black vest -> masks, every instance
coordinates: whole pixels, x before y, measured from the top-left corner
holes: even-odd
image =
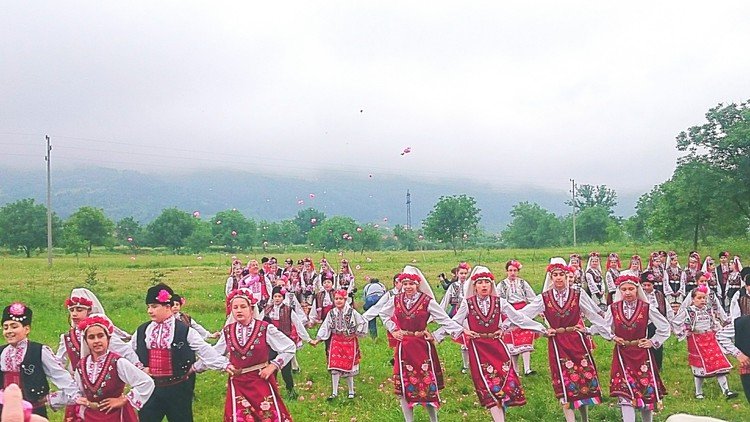
[[[195,352],[191,349],[187,339],[187,335],[189,330],[189,326],[185,325],[182,321],[175,319],[175,331],[171,347],[173,378],[183,377],[189,370],[196,361]],[[144,366],[148,366],[149,362],[148,357],[148,350],[146,346],[145,331],[150,322],[147,322],[138,327],[137,332],[136,353],[140,361]]]
[[[42,344],[34,342],[28,341],[27,349],[20,368],[20,376],[23,387],[23,398],[32,403],[37,403],[48,394],[50,389],[44,369],[42,361]],[[4,385],[4,372],[0,372],[0,386]],[[8,345],[6,344],[0,347],[0,354]]]
[[[735,336],[734,335],[735,343],[736,347],[744,354],[750,356],[750,315],[743,315],[743,316],[736,318],[734,322]]]

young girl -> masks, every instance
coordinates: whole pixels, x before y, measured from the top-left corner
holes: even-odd
[[[77,365],[75,379],[83,396],[78,398],[76,402],[79,408],[72,420],[79,421],[112,422],[135,422],[139,420],[136,412],[147,402],[154,390],[154,381],[132,363],[109,349],[110,339],[113,338],[114,325],[105,316],[92,316],[81,321],[78,326],[84,340],[81,345],[81,358]],[[131,390],[125,396],[124,389],[127,384]]]
[[[354,295],[358,290],[355,281],[355,277],[350,267],[348,260],[342,258],[341,263],[341,268],[339,273],[337,277],[338,285],[337,289],[342,289],[347,291],[349,299],[348,304],[354,308]]]
[[[230,293],[228,298],[231,308],[231,317],[223,330],[220,338],[215,347],[216,351],[229,357],[230,365],[228,369],[232,374],[229,378],[225,405],[224,422],[235,422],[251,420],[266,420],[276,422],[291,421],[291,417],[279,393],[274,372],[286,365],[294,355],[296,349],[293,342],[273,325],[260,319],[253,293],[243,288]],[[271,360],[271,350],[276,352],[277,356]]]
[[[590,252],[585,274],[587,292],[594,301],[598,304],[599,308],[604,312],[607,308],[607,304],[605,295],[604,278],[603,279],[600,263],[600,254],[597,252]]]
[[[330,345],[327,355],[328,369],[332,375],[332,394],[328,397],[329,401],[337,398],[339,381],[341,377],[347,378],[348,390],[348,399],[355,398],[354,378],[359,372],[359,365],[361,358],[358,338],[367,335],[367,323],[359,313],[347,304],[348,294],[346,290],[340,289],[335,292],[334,299],[335,307],[328,313],[319,330],[315,339],[310,344],[315,345],[322,340],[330,340]]]
[[[481,405],[488,409],[494,421],[505,421],[505,408],[512,406],[523,406],[526,402],[525,395],[511,358],[511,354],[503,339],[503,333],[510,322],[515,327],[520,327],[532,335],[545,332],[544,326],[517,312],[511,304],[503,298],[497,296],[494,284],[494,277],[486,267],[476,266],[465,289],[465,299],[460,306],[453,320],[465,327],[463,337],[469,351],[471,375]],[[439,341],[442,337],[443,329],[435,333],[435,338]],[[509,268],[517,268],[518,263],[516,262]]]
[[[685,273],[679,265],[678,256],[675,251],[670,251],[667,256],[666,269],[666,278],[663,285],[665,297],[672,311],[673,315],[678,311],[686,295],[686,277]]]
[[[442,299],[440,305],[447,313],[449,317],[453,317],[464,298],[464,292],[466,284],[468,284],[468,277],[471,270],[469,264],[465,262],[460,262],[457,268],[457,280],[450,285]],[[468,373],[469,358],[468,350],[463,343],[462,337],[456,341],[459,343],[462,357],[462,373]]]
[[[604,318],[612,328],[613,335],[612,339],[615,343],[611,367],[610,396],[618,398],[624,422],[636,422],[635,409],[640,409],[643,422],[652,422],[653,410],[659,406],[666,392],[659,375],[659,371],[654,361],[653,349],[661,346],[670,335],[670,326],[668,321],[655,306],[651,306],[640,285],[640,279],[632,275],[619,276],[616,282],[618,287],[612,304]],[[656,325],[656,333],[648,339],[648,324]]]
[[[505,265],[507,276],[505,279],[498,283],[496,289],[497,295],[504,299],[516,310],[522,309],[536,297],[535,293],[527,281],[518,276],[522,266],[520,262],[516,260],[509,260]],[[533,344],[536,336],[533,332],[519,328],[505,333],[503,337],[503,341],[507,347],[512,359],[514,370],[519,371],[518,357],[521,356],[524,364],[524,375],[531,375],[536,372],[531,369],[530,360],[530,356],[534,348]]]
[[[716,377],[723,393],[728,399],[736,397],[737,393],[731,391],[728,385],[727,374],[731,371],[732,366],[723,353],[716,338],[716,332],[720,330],[722,326],[718,320],[718,316],[714,308],[707,306],[707,296],[710,289],[704,284],[692,289],[690,294],[691,304],[681,307],[672,322],[673,329],[679,340],[687,339],[688,347],[688,361],[694,376],[695,388],[695,398],[704,399],[703,382],[705,378]]]
[[[396,395],[400,397],[402,411],[407,422],[413,421],[413,407],[418,404],[424,405],[432,422],[437,421],[437,410],[440,405],[439,391],[444,387],[442,371],[436,349],[431,341],[433,337],[426,329],[430,318],[443,327],[454,339],[461,335],[463,328],[449,317],[434,299],[429,285],[419,269],[407,265],[398,277],[402,284],[402,292],[389,298],[380,311],[382,321],[397,343],[394,350],[394,385]]]
[[[566,421],[575,422],[574,409],[579,409],[583,422],[588,421],[587,406],[601,403],[601,390],[596,367],[586,334],[600,334],[607,339],[611,339],[611,331],[605,320],[599,314],[599,308],[584,291],[567,286],[566,274],[568,270],[561,258],[553,258],[548,268],[543,292],[520,312],[531,318],[543,313],[550,327],[546,330],[549,337],[548,346],[548,357],[553,388],[556,396],[560,400]],[[581,324],[584,315],[592,324],[590,330]]]
[[[607,260],[606,269],[605,281],[607,289],[607,299],[606,304],[611,305],[615,293],[617,289],[615,284],[615,280],[620,276],[621,266],[620,258],[618,254],[613,252],[614,253],[610,253]]]
[[[228,296],[230,292],[240,287],[240,283],[242,279],[243,275],[243,266],[241,261],[237,259],[233,260],[233,261],[229,271],[229,276],[226,281],[225,288],[225,296]]]

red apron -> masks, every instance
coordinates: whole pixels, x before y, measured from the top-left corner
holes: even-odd
[[[120,356],[113,352],[110,352],[105,359],[104,368],[94,381],[91,383],[84,360],[80,361],[78,367],[83,385],[83,391],[87,399],[91,402],[100,402],[107,398],[115,398],[122,395],[125,387],[124,381],[120,379],[117,370],[117,362]],[[138,417],[135,410],[128,401],[123,407],[107,413],[96,409],[84,408],[83,418],[75,417],[75,422],[138,422]]]

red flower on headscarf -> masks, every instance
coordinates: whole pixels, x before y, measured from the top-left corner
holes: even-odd
[[[415,282],[419,284],[421,281],[421,277],[416,274],[402,273],[397,276],[397,281],[402,282],[406,280],[409,280]]]
[[[66,299],[65,303],[66,307],[70,308],[73,307],[79,307],[77,306],[90,308],[93,306],[93,302],[90,300],[84,297],[72,297],[68,299]]]

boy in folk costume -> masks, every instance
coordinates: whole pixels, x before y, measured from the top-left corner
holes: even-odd
[[[149,399],[154,390],[154,381],[145,373],[128,360],[108,348],[114,332],[114,326],[106,316],[98,315],[89,317],[80,322],[78,327],[82,333],[81,356],[76,368],[75,379],[83,396],[77,399],[78,409],[73,421],[119,422],[138,422],[137,412]],[[129,392],[124,394],[125,385],[131,386]]]
[[[701,261],[699,256],[697,252],[694,251],[690,253],[688,260],[688,267],[684,270],[685,276],[685,295],[689,296],[692,289],[698,285],[698,278],[697,274],[700,270]]]
[[[725,356],[717,340],[716,334],[722,327],[714,308],[707,306],[706,300],[709,290],[707,285],[703,284],[692,289],[689,297],[693,303],[681,307],[672,322],[673,329],[679,340],[687,339],[688,347],[688,361],[694,377],[695,385],[695,397],[703,400],[703,382],[705,378],[716,377],[724,395],[728,398],[733,398],[738,395],[729,389],[727,375],[731,371],[732,366]]]
[[[463,333],[463,327],[451,320],[440,305],[434,300],[431,288],[419,268],[407,266],[398,277],[402,284],[402,292],[389,298],[380,311],[380,316],[389,332],[391,332],[396,343],[394,350],[394,380],[395,394],[399,396],[403,413],[406,422],[413,422],[413,407],[418,404],[424,405],[432,422],[438,421],[437,412],[440,405],[439,391],[444,387],[443,376],[439,358],[432,342],[433,338],[427,328],[428,320],[432,319],[446,330],[455,339]]]
[[[618,254],[613,252],[608,255],[606,267],[605,280],[606,285],[607,289],[607,297],[606,302],[608,305],[612,303],[615,291],[618,289],[615,284],[615,280],[620,276],[621,264],[620,259]]]
[[[605,293],[604,277],[602,275],[600,263],[600,254],[597,252],[590,252],[585,274],[587,292],[603,312],[607,309],[607,305]]]
[[[532,335],[545,333],[544,326],[517,312],[509,302],[497,295],[494,283],[494,277],[486,267],[478,266],[473,269],[470,279],[466,284],[465,299],[452,319],[464,327],[464,342],[469,349],[471,376],[481,405],[488,409],[494,421],[505,421],[505,408],[512,406],[522,406],[527,402],[509,350],[503,339],[503,333],[511,323],[514,327],[521,327]],[[441,340],[444,335],[444,328],[434,333],[437,341]],[[513,269],[520,265],[517,261],[511,261]]]
[[[322,340],[330,340],[330,346],[327,352],[327,364],[332,376],[332,393],[328,398],[329,402],[338,397],[339,380],[342,376],[347,379],[348,389],[348,398],[352,400],[355,396],[354,383],[354,377],[359,374],[359,365],[361,358],[361,354],[358,342],[358,337],[364,337],[367,333],[367,325],[362,316],[347,303],[348,295],[346,290],[340,289],[335,292],[335,307],[327,315],[318,331],[316,338],[310,343],[314,346]]]
[[[265,320],[269,322],[280,331],[294,342],[297,350],[301,348],[304,343],[312,341],[299,315],[288,304],[284,303],[286,292],[279,286],[275,286],[272,292],[272,303],[265,308]],[[294,366],[290,363],[281,368],[282,378],[284,380],[289,399],[296,399],[297,395],[294,389],[294,382],[292,372]],[[276,358],[276,352],[272,351],[270,359]]]
[[[464,298],[464,292],[470,270],[469,264],[465,262],[459,263],[457,275],[458,277],[457,281],[451,284],[447,290],[440,303],[440,305],[447,313],[449,317],[453,317]],[[469,362],[468,350],[463,343],[463,338],[459,338],[457,342],[460,344],[462,359],[462,373],[467,373]]]
[[[507,261],[505,266],[507,277],[498,283],[496,289],[497,295],[505,300],[516,310],[522,309],[536,297],[535,293],[527,281],[519,277],[518,274],[522,267],[521,263],[516,260]],[[511,357],[514,369],[519,371],[518,358],[519,354],[522,357],[524,365],[524,375],[531,375],[536,372],[531,369],[530,360],[531,353],[534,349],[533,344],[536,336],[534,332],[518,328],[507,332],[503,335],[503,341],[507,347]]]
[[[582,259],[580,254],[575,253],[570,255],[568,266],[574,270],[573,272],[574,278],[572,284],[570,284],[570,287],[576,289],[580,289],[583,284],[584,278],[585,277],[584,273],[581,269],[582,264],[580,259]]]
[[[199,367],[224,371],[228,366],[228,360],[217,353],[196,331],[174,317],[172,310],[174,291],[166,284],[158,284],[148,289],[145,300],[150,321],[139,326],[131,339],[130,346],[138,355],[140,367],[153,378],[155,385],[154,392],[138,414],[142,422],[159,422],[166,416],[169,422],[193,421],[192,402],[195,384],[195,373]],[[194,366],[196,355],[200,358],[200,365]]]
[[[662,258],[659,252],[653,252],[650,257],[647,269],[645,270],[651,272],[653,280],[652,279],[654,289],[663,293],[664,291],[664,285],[667,281],[668,278],[666,272],[664,262],[662,262]]]
[[[341,263],[341,268],[338,274],[337,278],[338,284],[337,289],[341,289],[346,290],[349,298],[348,302],[350,306],[354,307],[354,295],[358,290],[355,283],[355,277],[350,267],[348,260],[342,258]]]
[[[674,314],[670,308],[663,293],[655,289],[653,281],[654,274],[646,270],[641,276],[641,287],[651,307],[657,309],[661,315],[665,317],[670,324],[669,328],[671,333],[671,321],[674,316]],[[653,352],[656,365],[659,371],[662,371],[663,353],[663,341],[658,345],[654,344]],[[656,324],[649,322],[648,329],[648,338],[651,339],[656,335]]]
[[[663,285],[665,298],[675,315],[685,298],[686,285],[685,287],[686,278],[685,273],[679,265],[678,256],[675,251],[669,251],[666,266],[666,278]]]
[[[605,319],[611,325],[615,345],[611,368],[610,397],[617,397],[622,412],[623,422],[635,422],[636,418],[635,410],[640,409],[643,422],[651,422],[653,418],[653,411],[660,406],[666,391],[659,375],[659,370],[654,361],[653,349],[661,346],[670,336],[670,323],[656,308],[650,304],[640,284],[640,279],[632,275],[624,275],[616,280],[618,287],[613,303],[605,315]],[[648,338],[648,325],[655,325],[655,334]]]
[[[549,337],[548,354],[552,383],[556,396],[560,400],[566,421],[571,422],[575,421],[574,409],[579,409],[583,422],[588,421],[588,411],[587,406],[601,403],[601,394],[597,371],[586,334],[599,334],[607,339],[611,338],[610,327],[599,314],[600,310],[595,302],[582,290],[569,287],[566,278],[567,268],[562,258],[553,258],[547,268],[547,273],[543,292],[520,312],[531,318],[543,313],[550,327],[546,332]],[[584,316],[593,324],[589,329],[582,325],[582,320]]]
[[[43,417],[47,416],[46,404],[48,404],[54,409],[60,408],[67,404],[72,404],[79,393],[71,375],[57,359],[49,347],[29,340],[28,336],[30,332],[33,314],[32,309],[23,304],[16,302],[4,308],[2,315],[3,334],[7,344],[0,346],[0,391],[12,384],[16,384],[21,388],[24,400],[32,404],[32,413]],[[60,390],[50,394],[48,379]]]
[[[231,316],[223,330],[220,338],[215,347],[216,351],[223,355],[227,355],[231,364],[228,369],[232,374],[229,378],[225,403],[224,422],[258,421],[285,422],[292,419],[279,393],[274,372],[284,367],[290,362],[296,351],[295,343],[272,324],[262,320],[258,311],[254,295],[246,289],[238,289],[230,294],[228,299],[231,307]],[[276,356],[272,357],[274,351]]]
[[[220,332],[212,333],[205,329],[204,327],[188,314],[182,311],[182,306],[184,306],[186,302],[185,298],[177,294],[173,294],[173,303],[172,310],[176,319],[181,321],[196,331],[204,340],[215,339],[219,338]]]

